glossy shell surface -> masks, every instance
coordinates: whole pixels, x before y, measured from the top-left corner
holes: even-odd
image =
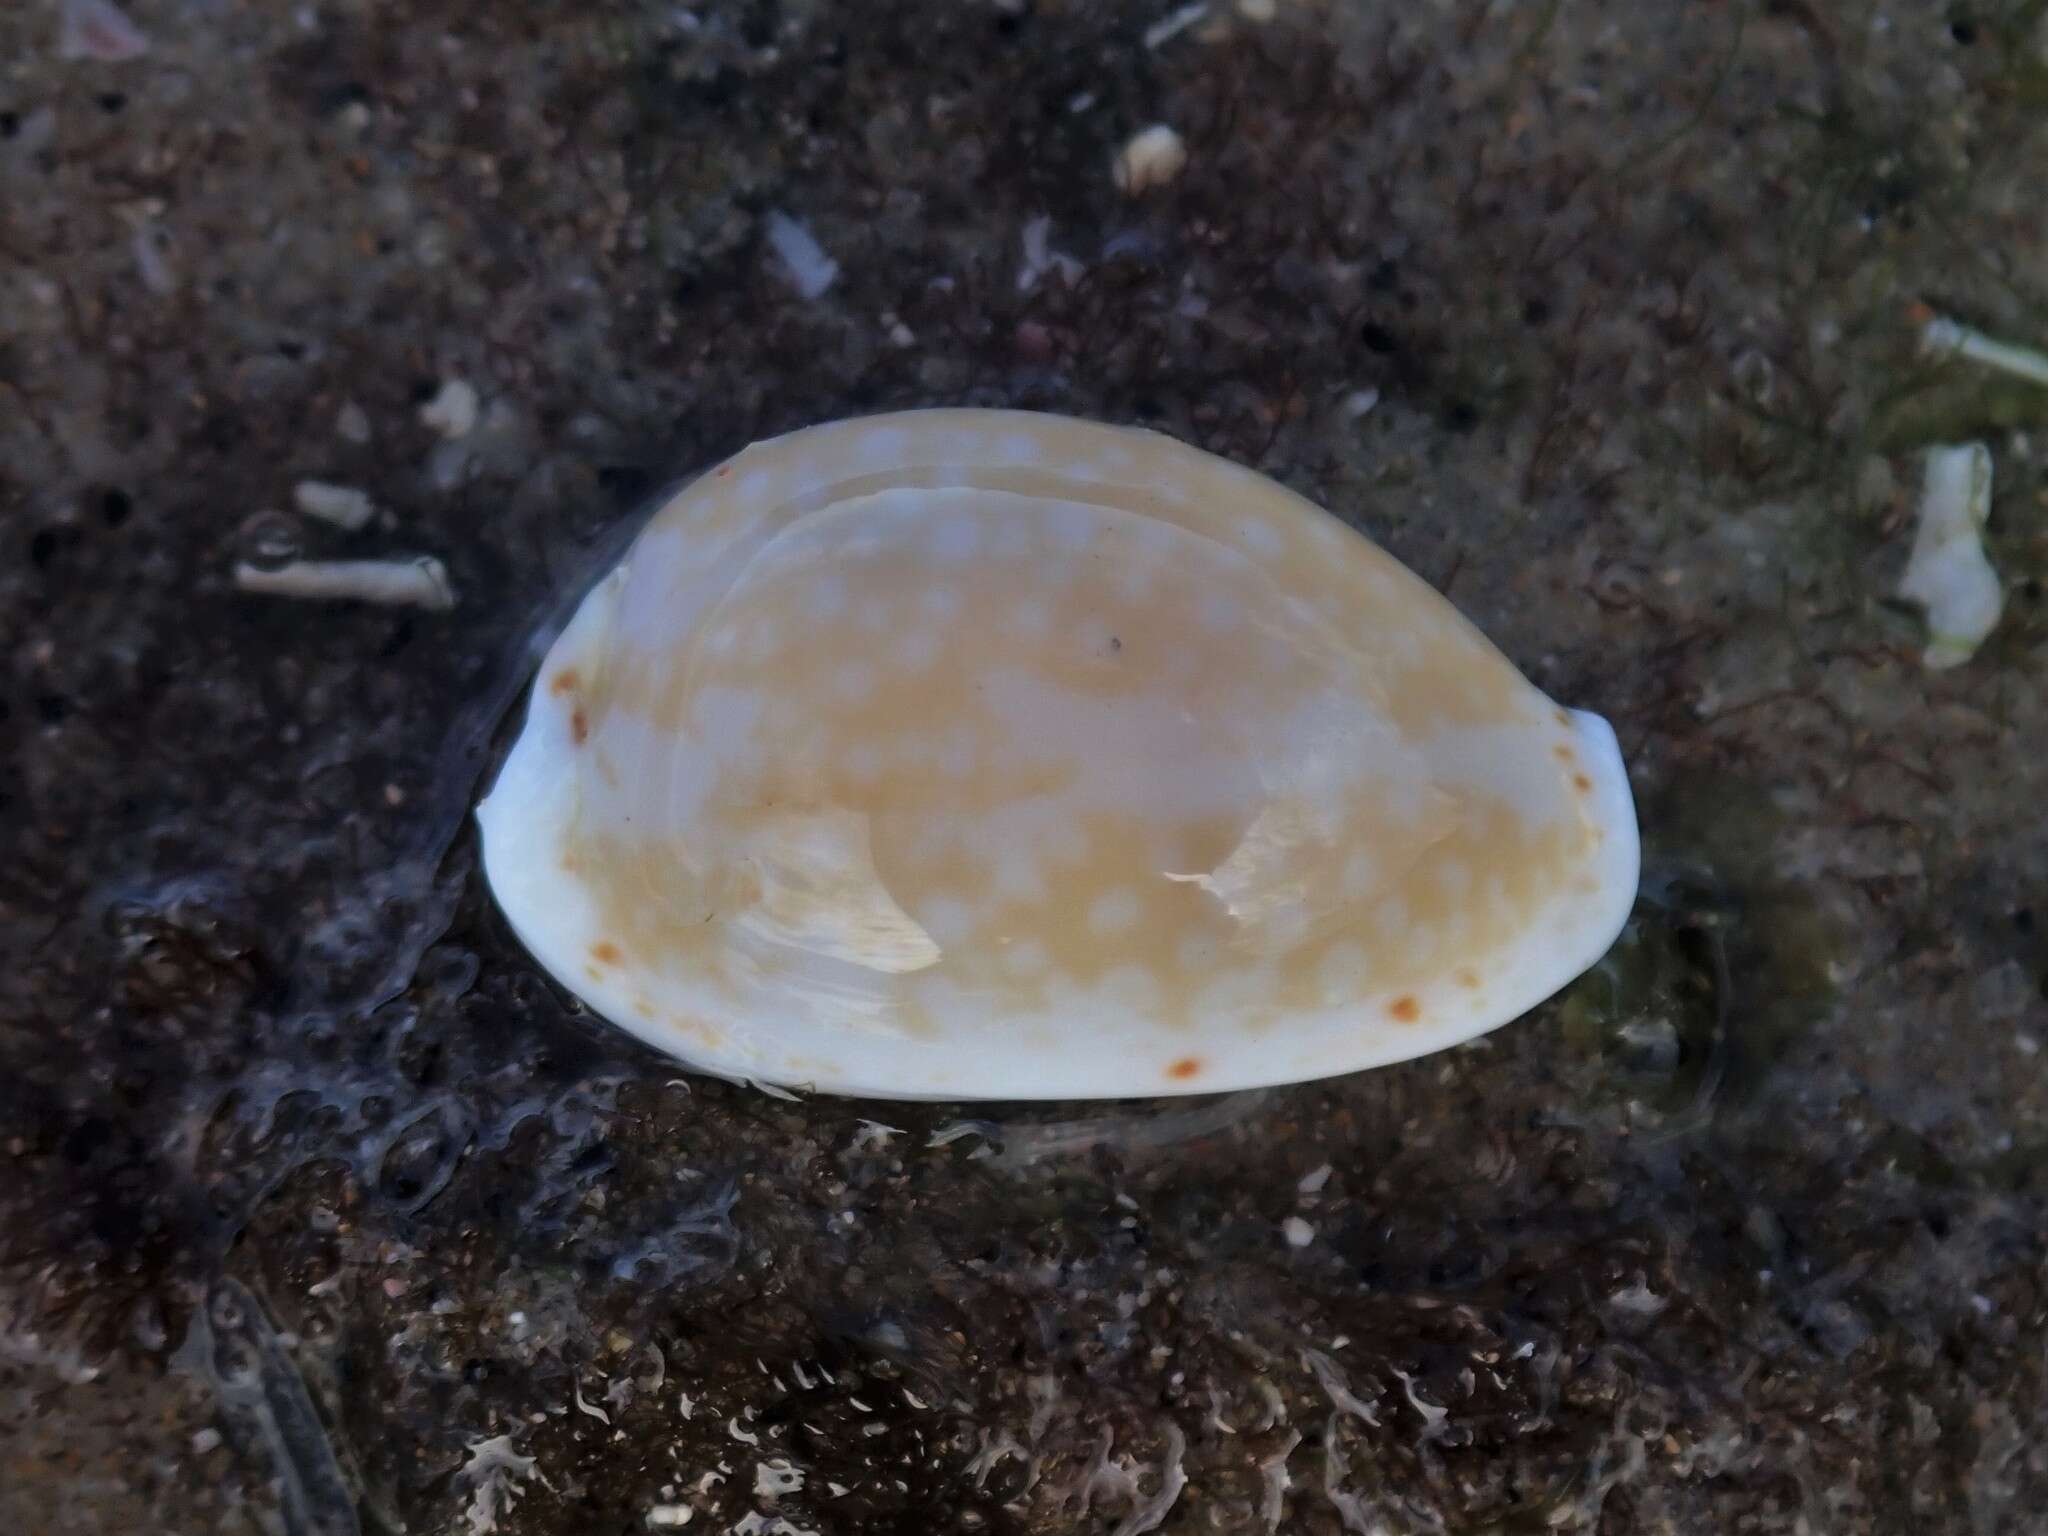
[[[534,957],[599,1013],[707,1073],[828,1092],[896,1098],[1122,1097],[1211,1091],[1345,1073],[1449,1046],[1515,1018],[1599,959],[1625,920],[1637,887],[1637,830],[1626,773],[1607,723],[1550,702],[1445,600],[1368,540],[1271,480],[1160,435],[1026,413],[937,409],[824,425],[749,448],[672,497],[578,610],[540,668],[523,728],[479,816],[492,893]]]

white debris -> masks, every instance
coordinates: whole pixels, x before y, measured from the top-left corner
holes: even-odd
[[[1112,166],[1115,185],[1129,195],[1136,196],[1154,188],[1168,184],[1182,174],[1188,159],[1188,151],[1180,134],[1169,125],[1155,124],[1134,135],[1116,154]]]
[[[1223,1418],[1224,1404],[1222,1395],[1218,1388],[1210,1387],[1209,1392],[1210,1411],[1205,1425],[1217,1433],[1235,1436],[1238,1430]]]
[[[440,611],[455,607],[456,597],[442,562],[432,557],[414,556],[384,560],[298,561],[270,568],[240,563],[232,571],[236,586],[245,592],[291,598],[319,600],[352,600],[384,605],[413,606]]]
[[[1290,1216],[1282,1224],[1282,1231],[1289,1246],[1295,1248],[1305,1248],[1314,1242],[1317,1230],[1314,1225],[1297,1216]]]
[[[1346,419],[1355,422],[1370,414],[1379,404],[1381,396],[1377,388],[1368,387],[1352,391],[1345,396],[1342,407]]]
[[[742,1443],[752,1446],[758,1446],[761,1440],[757,1433],[742,1428],[738,1417],[728,1419],[727,1430],[730,1437]]]
[[[685,1421],[693,1419],[696,1403],[689,1393],[680,1393],[678,1397],[678,1412]]]
[[[192,1453],[196,1456],[202,1456],[223,1444],[223,1438],[219,1431],[210,1427],[199,1430],[191,1436],[190,1443]]]
[[[353,401],[345,401],[337,411],[335,431],[343,440],[359,445],[368,444],[372,434],[371,422],[367,414],[360,405]]]
[[[608,1427],[611,1422],[609,1415],[584,1399],[579,1382],[573,1386],[572,1396],[575,1407],[584,1414],[597,1419]]]
[[[885,1147],[891,1138],[905,1134],[902,1129],[871,1120],[861,1120],[850,1144],[850,1150],[856,1151],[871,1150]]]
[[[1204,18],[1208,12],[1208,0],[1190,0],[1149,27],[1144,34],[1144,44],[1148,50],[1156,50]]]
[[[1297,1182],[1297,1190],[1301,1195],[1310,1196],[1320,1193],[1333,1173],[1332,1164],[1325,1162],[1301,1177]]]
[[[818,1536],[817,1532],[808,1528],[798,1526],[782,1516],[767,1516],[757,1512],[752,1512],[730,1527],[730,1536]]]
[[[1030,1443],[1035,1446],[1040,1442],[1056,1414],[1061,1398],[1057,1378],[1052,1372],[1045,1372],[1027,1379],[1026,1392],[1032,1406],[1027,1426],[1027,1433]]]
[[[1921,341],[1923,351],[1934,356],[1960,356],[1983,365],[2039,384],[2048,385],[2048,354],[2033,348],[2000,341],[1976,330],[1939,316],[1928,318],[1923,327]]]
[[[1939,446],[1928,450],[1914,545],[1898,589],[1900,596],[1926,608],[1930,635],[1923,659],[1928,668],[1943,669],[1966,663],[1998,622],[2002,609],[2002,591],[1981,543],[1991,502],[1992,466],[1989,449],[1980,442],[1954,446]]]
[[[58,55],[65,60],[88,59],[115,64],[140,57],[149,51],[150,39],[110,0],[61,0]]]
[[[688,1525],[696,1512],[691,1506],[680,1504],[657,1504],[647,1509],[644,1522],[651,1528],[672,1529]]]
[[[1090,1513],[1097,1499],[1105,1496],[1134,1503],[1138,1497],[1138,1479],[1132,1469],[1124,1464],[1125,1458],[1112,1459],[1110,1454],[1114,1446],[1114,1429],[1104,1426],[1095,1455],[1076,1486],[1082,1514]]]
[[[1301,1357],[1335,1408],[1376,1427],[1379,1423],[1374,1406],[1353,1394],[1343,1373],[1329,1357],[1317,1351],[1303,1348]]]
[[[800,1491],[804,1487],[807,1475],[805,1471],[784,1459],[776,1459],[756,1463],[753,1489],[757,1496],[773,1498]]]
[[[488,1536],[499,1529],[497,1520],[509,1511],[522,1493],[521,1480],[535,1479],[545,1487],[553,1487],[538,1470],[535,1458],[514,1453],[510,1434],[469,1442],[467,1459],[456,1475],[474,1490],[463,1515],[470,1536]]]
[[[1183,1463],[1186,1446],[1185,1436],[1177,1425],[1169,1421],[1165,1427],[1167,1447],[1160,1471],[1160,1485],[1152,1496],[1136,1504],[1114,1529],[1113,1536],[1137,1536],[1157,1529],[1170,1511],[1187,1484]]]
[[[433,397],[419,407],[418,420],[444,438],[452,441],[465,437],[475,428],[479,419],[481,402],[477,390],[465,380],[457,378],[445,381]]]
[[[1657,1295],[1649,1289],[1645,1277],[1639,1273],[1632,1284],[1610,1294],[1607,1298],[1609,1305],[1623,1312],[1642,1317],[1655,1317],[1668,1307],[1668,1299]]]
[[[806,226],[781,211],[770,211],[763,222],[768,241],[792,285],[803,299],[812,300],[819,298],[832,286],[839,272],[839,265],[827,255]]]
[[[359,489],[318,481],[300,481],[293,489],[294,503],[302,513],[349,531],[358,531],[369,523],[375,515],[376,507],[369,495]]]
[[[131,244],[139,275],[146,289],[159,296],[168,296],[176,290],[177,281],[166,255],[170,238],[160,225],[144,219],[136,224]]]
[[[1265,1416],[1255,1428],[1263,1431],[1288,1420],[1288,1415],[1284,1399],[1278,1388],[1269,1380],[1262,1376],[1254,1380],[1255,1389],[1259,1391],[1265,1406]]]
[[[652,1370],[635,1383],[650,1393],[658,1392],[666,1380],[666,1369],[665,1356],[657,1344],[650,1342],[643,1352],[652,1359]]]
[[[1050,250],[1049,242],[1052,223],[1050,216],[1040,215],[1026,221],[1021,232],[1022,255],[1017,282],[1018,292],[1030,292],[1046,275],[1056,275],[1065,284],[1071,284],[1083,274],[1083,265],[1071,256]]]
[[[1236,8],[1240,16],[1249,21],[1260,24],[1268,23],[1277,17],[1277,0],[1237,0]]]
[[[980,1430],[979,1448],[963,1469],[963,1474],[972,1476],[977,1490],[984,1486],[990,1473],[1004,1459],[1013,1456],[1021,1460],[1029,1460],[1027,1449],[1006,1428],[992,1436],[987,1426]]]
[[[1412,1377],[1397,1368],[1392,1368],[1395,1375],[1401,1381],[1409,1404],[1425,1421],[1425,1439],[1433,1438],[1440,1432],[1447,1417],[1447,1409],[1438,1405],[1424,1401],[1416,1393]]]
[[[1288,1439],[1274,1454],[1258,1463],[1263,1486],[1261,1513],[1268,1534],[1278,1531],[1283,1514],[1285,1493],[1293,1485],[1286,1464],[1292,1452],[1302,1442],[1299,1430],[1290,1431]]]
[[[1358,1536],[1381,1536],[1390,1529],[1362,1496],[1343,1488],[1343,1482],[1350,1470],[1339,1443],[1337,1418],[1333,1415],[1328,1423],[1324,1440],[1324,1467],[1323,1494],[1337,1511],[1344,1530]]]

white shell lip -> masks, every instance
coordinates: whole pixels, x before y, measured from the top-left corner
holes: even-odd
[[[1638,887],[1640,853],[1633,797],[1615,732],[1597,713],[1559,709],[1591,786],[1583,809],[1602,835],[1580,875],[1581,895],[1549,902],[1514,940],[1492,957],[1483,993],[1460,992],[1448,976],[1413,988],[1421,1021],[1399,1030],[1362,1028],[1341,1009],[1259,1033],[1204,1028],[1188,1045],[1203,1058],[1200,1078],[1183,1083],[1119,1065],[1133,1050],[1149,1061],[1173,1047],[1156,1025],[1137,1020],[1125,1039],[948,1041],[881,1029],[851,1037],[845,1026],[822,1026],[797,1010],[766,1009],[758,1020],[729,1021],[711,1048],[649,1015],[630,970],[591,974],[584,959],[607,932],[596,900],[562,869],[561,852],[577,814],[577,775],[568,771],[578,733],[573,700],[536,685],[519,735],[478,812],[487,882],[515,934],[539,964],[602,1016],[705,1075],[864,1098],[903,1100],[1023,1100],[1138,1098],[1206,1094],[1320,1079],[1422,1056],[1486,1033],[1536,1007],[1599,960],[1626,924]],[[591,590],[550,652],[540,674],[601,663],[633,554]]]

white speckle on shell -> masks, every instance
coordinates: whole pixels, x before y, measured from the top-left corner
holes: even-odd
[[[1052,1098],[1210,1092],[1347,1072],[1444,1048],[1515,1018],[1598,959],[1625,920],[1636,888],[1637,834],[1627,778],[1607,724],[1551,704],[1445,601],[1369,542],[1275,483],[1153,433],[1016,412],[926,411],[827,425],[753,447],[672,498],[547,654],[522,731],[480,813],[491,890],[538,961],[600,1012],[707,1073],[873,1097]]]

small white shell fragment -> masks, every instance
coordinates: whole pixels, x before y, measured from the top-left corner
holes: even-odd
[[[453,441],[467,436],[476,426],[480,413],[480,398],[475,387],[462,378],[446,380],[433,397],[419,407],[418,416],[420,421],[445,439]]]
[[[754,1491],[757,1496],[773,1498],[801,1491],[807,1481],[807,1472],[786,1460],[778,1458],[759,1462],[755,1466]]]
[[[414,606],[430,610],[446,610],[455,606],[455,595],[444,565],[435,557],[420,556],[381,560],[296,561],[272,568],[240,563],[232,572],[237,588],[250,593],[311,600],[352,600],[392,606]]]
[[[688,1525],[694,1517],[695,1511],[692,1506],[681,1504],[655,1504],[646,1511],[645,1522],[652,1529],[674,1529]]]
[[[1999,580],[1985,553],[1981,536],[1988,522],[1992,487],[1992,462],[1988,448],[1981,443],[1930,448],[1926,460],[1915,541],[1898,589],[1900,596],[1922,606],[1927,612],[1930,637],[1922,659],[1930,669],[1947,669],[1968,661],[1999,621],[2003,600]]]
[[[368,494],[356,488],[309,480],[299,482],[294,488],[294,503],[302,513],[349,531],[358,531],[368,524],[377,510]]]
[[[1283,1234],[1289,1246],[1295,1248],[1306,1248],[1314,1242],[1317,1232],[1316,1226],[1297,1216],[1289,1216],[1282,1224]]]
[[[1334,1075],[1442,1049],[1514,1019],[1598,960],[1621,927],[1637,889],[1637,832],[1628,780],[1610,727],[1545,699],[1448,603],[1373,544],[1275,482],[1160,435],[1023,412],[933,409],[823,425],[749,448],[672,497],[584,602],[544,660],[521,731],[479,813],[489,886],[515,931],[541,964],[600,1013],[700,1070],[726,1077],[882,1098],[1033,1099],[1208,1093]]]
[[[1154,188],[1168,184],[1179,176],[1186,166],[1188,154],[1184,140],[1176,130],[1166,124],[1155,124],[1137,133],[1119,150],[1113,161],[1112,172],[1116,186],[1125,193],[1136,196]]]
[[[1027,221],[1021,231],[1022,258],[1018,272],[1017,285],[1019,292],[1029,292],[1047,275],[1057,275],[1064,284],[1072,285],[1085,271],[1080,262],[1068,255],[1050,249],[1051,217],[1040,214]]]
[[[789,281],[803,300],[816,300],[831,287],[839,272],[838,263],[828,256],[807,227],[785,213],[771,210],[764,219],[764,232]]]
[[[1156,50],[1205,17],[1209,9],[1208,0],[1191,0],[1178,7],[1147,28],[1143,39],[1147,50]]]
[[[1922,352],[1938,357],[1957,356],[2038,384],[2048,385],[2048,354],[2034,348],[2002,341],[1943,317],[1933,316],[1924,321],[1921,339]]]

